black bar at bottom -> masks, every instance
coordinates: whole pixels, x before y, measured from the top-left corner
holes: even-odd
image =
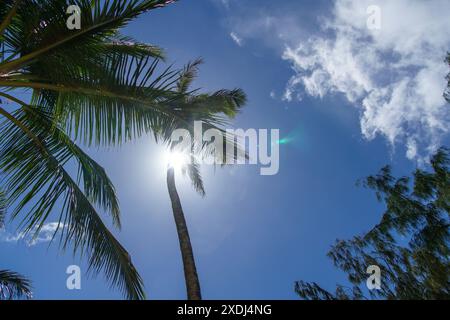
[[[124,320],[143,319],[219,319],[314,319],[318,316],[330,316],[334,319],[339,316],[347,316],[352,315],[361,319],[376,314],[382,314],[387,315],[391,309],[399,309],[403,318],[409,315],[416,315],[422,311],[427,310],[436,312],[448,310],[448,304],[444,301],[225,301],[201,301],[197,302],[181,301],[47,301],[31,300],[29,301],[0,301],[0,313],[6,317],[7,312],[14,314],[26,315],[29,311],[30,316],[40,312],[44,315],[58,315],[57,319],[64,319],[65,317],[85,319],[88,314],[90,318],[97,313],[103,318],[110,315],[117,317],[123,316]]]

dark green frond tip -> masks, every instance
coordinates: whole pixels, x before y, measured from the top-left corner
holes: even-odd
[[[223,99],[224,103],[222,105],[223,109],[219,110],[227,116],[231,118],[235,117],[240,110],[247,102],[247,97],[245,93],[242,89],[236,89],[232,90],[220,90],[213,95],[218,98]]]
[[[165,60],[165,53],[163,49],[157,46],[151,45],[144,43],[139,42],[129,37],[123,37],[116,39],[111,39],[109,43],[104,44],[102,48],[105,54],[122,54],[139,59],[141,58],[150,57],[158,59]]]
[[[242,89],[238,89],[230,90],[223,89],[210,94],[202,94],[195,96],[191,98],[191,104],[198,109],[211,115],[223,114],[230,118],[234,118],[239,112],[242,107],[247,103],[247,99],[246,95]]]
[[[6,199],[4,194],[0,189],[0,229],[4,227],[4,224],[6,212],[6,206],[7,208]]]
[[[7,270],[0,270],[0,300],[6,300],[19,299],[23,298],[30,299],[32,298],[31,283],[28,279],[17,273]]]
[[[203,60],[199,58],[200,59],[194,60],[194,61],[187,64],[180,73],[180,76],[177,85],[178,92],[183,93],[187,93],[188,89],[189,91],[189,86],[190,86],[197,76],[199,70],[199,66],[203,63]]]

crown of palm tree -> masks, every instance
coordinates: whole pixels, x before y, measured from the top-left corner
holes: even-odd
[[[161,132],[157,132],[156,139],[161,140],[168,144],[170,149],[174,149],[178,146],[171,141],[171,136],[174,129],[184,129],[188,131],[191,137],[195,137],[194,130],[194,121],[201,121],[204,130],[214,129],[221,136],[224,143],[223,148],[222,159],[216,159],[225,164],[227,158],[231,158],[235,159],[239,156],[234,152],[236,148],[242,147],[236,145],[234,136],[229,134],[224,130],[224,125],[228,124],[228,120],[234,118],[245,104],[247,100],[246,96],[242,89],[225,90],[225,89],[210,93],[199,93],[199,89],[194,90],[190,89],[198,73],[198,68],[203,62],[200,58],[186,65],[182,71],[176,85],[177,91],[181,95],[169,103],[178,106],[179,110],[184,113],[182,120],[174,118],[172,124],[169,129]],[[182,169],[183,174],[187,174],[195,190],[204,197],[205,191],[203,181],[200,172],[200,166],[198,158],[205,157],[217,157],[214,141],[196,141],[194,138],[191,142],[190,150],[182,150],[189,158],[183,166]],[[225,153],[230,150],[234,151],[231,153]],[[230,145],[233,147],[226,147]]]

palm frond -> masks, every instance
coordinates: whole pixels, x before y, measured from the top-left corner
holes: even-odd
[[[203,180],[200,173],[200,166],[198,162],[193,155],[191,155],[190,160],[190,162],[183,167],[183,174],[187,174],[194,188],[200,195],[204,197],[206,194],[204,186]]]
[[[140,42],[133,38],[129,36],[116,35],[114,38],[106,39],[104,43],[99,44],[99,51],[106,56],[109,56],[119,54],[123,54],[128,56],[131,58],[146,58],[146,57],[158,59],[165,60],[165,54],[164,50],[159,47],[152,45]]]
[[[66,248],[71,244],[75,253],[88,253],[90,270],[96,272],[103,271],[110,283],[123,291],[128,299],[144,299],[142,280],[133,265],[127,252],[107,229],[92,202],[109,211],[118,225],[118,208],[113,189],[103,170],[78,149],[62,132],[51,126],[52,122],[42,110],[30,107],[13,113],[14,118],[28,128],[33,135],[39,139],[43,148],[36,145],[34,140],[13,122],[5,122],[0,129],[0,168],[6,175],[4,183],[10,202],[16,204],[11,214],[16,218],[21,213],[28,211],[22,220],[21,226],[24,233],[39,232],[57,203],[62,203],[62,209],[59,216],[59,225],[67,226],[61,230],[61,247]],[[79,176],[84,182],[84,192],[66,171],[64,165],[70,160],[76,160],[81,167]]]
[[[224,128],[228,123],[228,119],[235,116],[246,102],[246,95],[240,88],[233,90],[222,90],[209,94],[196,94],[196,90],[181,96],[177,100],[170,102],[178,112],[180,116],[179,119],[175,118],[171,124],[166,127],[166,129],[157,133],[157,141],[161,140],[166,143],[170,143],[173,130],[178,129],[183,129],[188,131],[193,138],[194,136],[194,125],[195,121],[202,122],[202,127],[204,132],[211,129],[216,131],[222,138],[224,142],[223,156],[236,158],[236,154],[226,154],[225,150],[233,150],[241,147],[236,145],[235,141],[236,137],[228,134]],[[199,155],[210,156],[212,151],[214,151],[212,143],[202,142],[193,140],[193,145],[190,152]],[[216,159],[223,163],[224,159]]]
[[[1,230],[4,226],[5,219],[7,206],[6,197],[3,191],[0,188],[0,228]]]
[[[242,89],[235,89],[233,90],[220,90],[215,92],[211,94],[202,94],[190,96],[187,102],[192,110],[201,112],[202,111],[207,111],[212,114],[219,114],[223,113],[225,115],[229,118],[234,118],[239,112],[243,105],[245,105],[247,101],[246,96]]]
[[[0,86],[15,88],[21,87],[25,88],[30,87],[36,89],[32,104],[37,104],[54,113],[57,118],[69,125],[67,132],[73,133],[78,137],[83,137],[84,142],[88,143],[109,144],[119,143],[153,130],[157,130],[162,126],[161,121],[167,121],[171,118],[182,116],[167,103],[179,95],[170,90],[178,77],[177,73],[169,68],[164,69],[159,76],[153,76],[159,61],[146,58],[129,60],[126,56],[111,57],[104,61],[103,74],[100,79],[96,74],[98,68],[91,68],[77,74],[63,71],[57,77],[67,77],[57,82],[65,85],[57,85],[43,81],[18,81],[14,80],[0,81]]]
[[[17,273],[7,270],[0,270],[0,300],[4,300],[19,299],[24,297],[28,299],[32,298],[31,283],[28,279]]]
[[[23,68],[37,60],[42,60],[43,57],[48,58],[72,47],[75,42],[77,50],[94,53],[97,44],[103,43],[106,37],[116,36],[118,30],[144,12],[164,6],[174,1],[152,0],[135,0],[131,1],[113,0],[102,1],[98,0],[77,0],[73,1],[61,0],[42,1],[24,0],[18,8],[17,14],[20,18],[8,25],[4,39],[7,46],[11,48],[14,56],[20,56],[15,59],[9,59],[0,64],[0,74]],[[80,7],[82,26],[81,30],[69,30],[66,25],[67,19],[66,10],[69,5],[76,5]]]
[[[203,59],[198,59],[194,61],[187,64],[181,72],[180,75],[177,85],[178,92],[183,93],[187,93],[189,89],[190,86],[197,76],[199,66],[203,63]]]
[[[0,24],[0,36],[4,35],[5,30],[8,26],[13,18],[16,14],[20,4],[21,4],[22,0],[17,0],[13,1],[4,1],[0,7],[0,17],[2,18],[2,22]]]

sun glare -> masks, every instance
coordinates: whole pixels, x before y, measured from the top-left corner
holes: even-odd
[[[187,164],[188,160],[187,156],[184,153],[176,151],[167,151],[166,158],[165,162],[166,162],[169,167],[172,167],[177,170],[181,169],[183,166]]]

